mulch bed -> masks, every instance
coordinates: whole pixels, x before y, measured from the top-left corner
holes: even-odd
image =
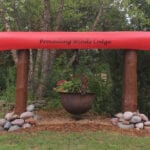
[[[117,127],[112,125],[110,121],[110,118],[108,117],[101,116],[95,113],[91,112],[89,112],[83,115],[82,116],[81,118],[77,120],[73,118],[70,114],[63,110],[49,110],[51,111],[39,110],[41,111],[36,111],[36,114],[40,116],[40,118],[36,126],[33,127],[28,129],[22,129],[18,131],[15,132],[17,133],[24,132],[28,132],[33,133],[41,131],[56,131],[68,133],[69,132],[95,131],[103,131],[123,134],[124,135],[139,136],[143,137],[146,136],[150,136],[150,130],[144,130],[146,129],[140,130],[133,129],[127,130],[121,129]],[[7,132],[3,133],[4,134]]]

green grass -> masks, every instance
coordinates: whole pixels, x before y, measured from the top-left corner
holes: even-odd
[[[0,150],[125,150],[123,149],[130,150],[149,150],[150,148],[150,138],[148,137],[137,137],[127,136],[115,133],[103,132],[93,132],[73,133],[52,132],[50,131],[41,131],[43,132],[31,133],[21,133],[1,134],[0,137]]]

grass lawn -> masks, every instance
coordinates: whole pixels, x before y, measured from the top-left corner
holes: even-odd
[[[51,132],[53,131],[40,131],[42,132],[32,133],[26,133],[20,132],[22,133],[1,134],[0,137],[0,150],[149,150],[150,148],[150,138],[148,137],[139,137],[123,135],[116,133],[102,132],[104,131],[94,132],[73,133]]]

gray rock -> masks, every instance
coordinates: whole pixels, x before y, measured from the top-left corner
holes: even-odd
[[[20,127],[16,125],[14,125],[10,127],[8,131],[11,132],[11,131],[15,131],[20,129]]]
[[[126,112],[124,112],[123,116],[125,120],[130,120],[132,118],[133,114],[132,112],[128,111]]]
[[[4,125],[6,122],[6,120],[4,119],[0,119],[0,126],[4,126]]]
[[[138,123],[142,121],[140,120],[142,120],[140,116],[133,116],[130,121],[132,123]]]
[[[145,122],[144,123],[145,126],[150,126],[150,121],[147,121]]]
[[[137,123],[136,122],[135,127],[139,129],[143,129],[144,128],[144,124],[141,122],[142,123]]]
[[[28,123],[26,123],[21,127],[25,129],[26,128],[30,128],[32,125]]]
[[[119,127],[123,129],[133,129],[134,127],[134,125],[132,124],[126,125],[121,122],[118,122],[117,126],[118,124],[118,128]]]
[[[0,127],[0,131],[4,131],[4,129],[1,125]]]
[[[20,117],[21,119],[25,119],[33,117],[34,113],[33,115],[33,112],[25,112],[21,114]]]
[[[7,121],[6,122],[4,126],[4,129],[8,130],[11,126],[11,122]]]
[[[14,113],[15,112],[10,112],[12,113],[8,113],[5,115],[5,119],[9,121],[12,120]]]
[[[133,115],[138,116],[140,115],[140,113],[138,109],[136,112],[133,112]]]
[[[35,108],[36,107],[32,104],[30,105],[28,105],[26,109],[28,113],[29,112],[33,112]]]
[[[124,120],[122,123],[126,125],[129,125],[131,123],[127,120]]]
[[[19,118],[20,117],[16,114],[14,114],[10,120],[11,120],[11,121]]]
[[[11,124],[14,125],[22,126],[24,123],[24,119],[17,119],[13,121],[12,120]]]
[[[119,120],[118,118],[113,118],[112,117],[111,122],[113,125],[117,125]]]
[[[125,120],[122,116],[120,119],[119,117],[119,122],[124,122]]]
[[[118,113],[114,115],[115,117],[119,118],[123,118],[123,113]]]
[[[148,121],[148,117],[144,114],[140,114],[141,119],[144,121]]]

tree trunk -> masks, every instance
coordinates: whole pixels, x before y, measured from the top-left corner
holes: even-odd
[[[17,114],[19,114],[25,111],[26,111],[27,95],[28,79],[29,62],[29,51],[27,50],[20,50],[18,53],[18,58],[17,69],[17,73],[16,90],[16,95],[15,112]]]
[[[34,69],[33,76],[32,81],[33,79],[33,86],[32,84],[33,89],[33,93],[36,93],[36,89],[38,88],[39,81],[39,77],[41,73],[41,67],[42,57],[43,51],[42,50],[38,50],[36,56],[36,60]]]
[[[17,65],[18,60],[17,51],[15,50],[11,50],[11,53],[14,63]],[[11,30],[10,26],[7,20],[5,18],[4,21],[4,26],[6,31],[8,32],[12,31]]]
[[[135,111],[133,112],[137,111],[137,52],[135,51],[125,51],[124,62],[124,76],[122,77],[124,77],[123,81],[124,79],[123,86],[123,101],[122,108],[123,106],[123,111]]]
[[[41,64],[42,62],[41,68],[41,72],[39,80],[39,83],[37,89],[37,95],[38,99],[40,99],[44,96],[45,90],[45,88],[46,78],[48,74],[47,69],[48,71],[48,62],[49,52],[50,54],[49,50],[46,49],[41,52],[42,51],[38,51],[37,57],[38,56],[42,55],[41,56]],[[43,19],[41,25],[42,25],[41,27],[42,31],[49,31],[50,29],[50,17],[51,19],[50,14],[50,0],[43,0],[44,9],[43,10]],[[39,73],[38,71],[36,76],[40,75],[39,74]],[[38,59],[37,62],[38,64]]]
[[[41,74],[39,82],[39,87],[38,85],[37,93],[38,99],[42,99],[45,94],[45,89],[47,82],[49,82],[50,75],[52,70],[52,68],[56,55],[56,51],[54,50],[48,51],[50,50],[45,50],[43,51],[42,60],[42,67]],[[50,2],[51,1],[47,0],[42,1],[44,2],[44,9],[43,14],[42,29],[44,31],[49,31],[50,29]],[[59,3],[59,8],[58,13],[56,17],[56,24],[54,29],[55,31],[59,29],[61,21],[63,8],[64,4],[64,0],[60,0]]]
[[[102,16],[103,10],[103,1],[101,5],[100,3],[100,6],[99,11],[93,23],[91,30],[94,31],[96,30],[96,27],[99,21],[101,16]]]

